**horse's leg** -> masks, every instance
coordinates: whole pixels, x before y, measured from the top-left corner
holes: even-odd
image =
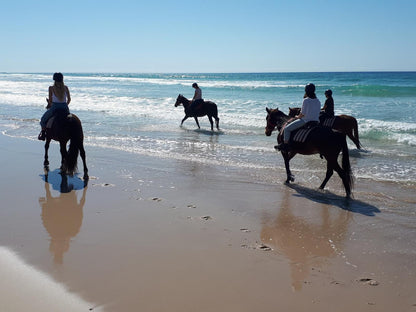
[[[216,124],[216,127],[218,131],[219,129],[219,118],[214,116]]]
[[[85,150],[83,144],[81,144],[79,148],[80,152],[80,156],[81,156],[83,162],[84,176],[84,180],[88,180],[89,176],[88,175],[88,169],[86,163],[86,157]]]
[[[327,175],[320,187],[320,189],[323,189],[331,176],[332,176],[333,171],[335,170],[341,179],[343,183],[344,187],[346,191],[347,197],[350,197],[351,192],[351,188],[349,183],[348,182],[348,177],[345,171],[338,163],[337,159],[338,157],[335,158],[327,159]],[[328,176],[329,172],[330,170],[330,175]]]
[[[66,141],[60,141],[60,145],[61,159],[61,172],[65,174],[66,172],[66,160],[67,156]]]
[[[324,189],[324,188],[331,177],[332,177],[333,173],[333,162],[327,159],[327,169],[325,178],[319,188],[320,189]]]
[[[211,115],[208,115],[208,118],[211,125],[211,131],[213,131],[213,120]]]
[[[296,155],[289,152],[282,151],[282,155],[284,159],[285,167],[287,175],[287,180],[284,182],[287,183],[294,182],[295,179],[290,170],[290,166],[289,165],[290,159],[294,157]]]
[[[199,121],[198,120],[196,116],[194,116],[194,118],[199,129],[200,129]]]
[[[46,142],[44,147],[45,149],[44,161],[44,165],[45,169],[49,164],[48,157],[48,151],[50,144],[51,139],[50,141],[50,139],[46,139]]]
[[[186,116],[182,119],[181,123],[181,127],[182,126],[184,122],[189,116],[188,115],[184,115]]]

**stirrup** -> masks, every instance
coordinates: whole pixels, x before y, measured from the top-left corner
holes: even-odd
[[[45,141],[46,137],[46,130],[41,130],[41,131],[38,136],[38,140]]]

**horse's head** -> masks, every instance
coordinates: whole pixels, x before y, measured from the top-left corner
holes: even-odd
[[[182,100],[181,100],[183,97],[180,93],[177,98],[174,106],[176,107],[182,104]]]
[[[289,107],[289,115],[287,116],[291,117],[295,117],[300,114],[301,110],[301,108],[297,107],[293,108]]]
[[[284,121],[288,119],[287,115],[286,115],[277,108],[275,109],[270,109],[266,107],[267,115],[266,120],[267,122],[265,130],[265,134],[266,136],[270,136],[276,127],[280,130],[281,127]]]

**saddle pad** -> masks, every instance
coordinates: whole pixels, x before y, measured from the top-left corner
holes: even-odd
[[[332,128],[334,124],[336,117],[337,116],[333,117],[332,117],[325,119],[322,125],[322,126]]]
[[[302,128],[297,131],[294,135],[292,139],[293,142],[304,143],[309,134],[315,127],[311,127],[309,128]]]

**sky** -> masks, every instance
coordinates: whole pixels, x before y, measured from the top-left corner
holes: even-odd
[[[194,0],[190,1],[174,0],[79,0],[62,1],[26,0],[14,0],[2,2],[0,14],[0,72],[87,72],[164,73],[293,72],[360,71],[416,71],[416,0],[354,0],[342,1],[320,0]]]

